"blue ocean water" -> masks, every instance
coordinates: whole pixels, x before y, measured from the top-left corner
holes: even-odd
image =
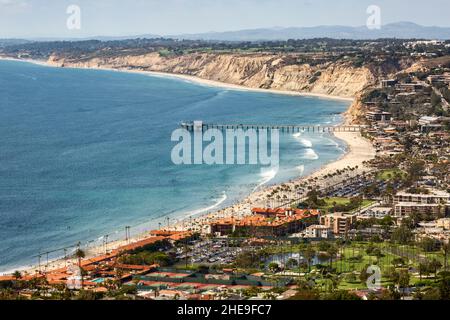
[[[171,151],[175,144],[169,138],[182,120],[202,120],[212,122],[302,124],[329,124],[341,121],[340,115],[348,106],[347,102],[315,98],[240,91],[204,86],[177,79],[109,71],[51,68],[17,61],[0,61],[0,272],[37,263],[38,253],[55,250],[49,258],[61,256],[61,248],[79,243],[101,244],[102,237],[108,234],[110,239],[125,236],[125,226],[132,226],[132,234],[153,226],[169,217],[173,220],[188,214],[206,212],[227,206],[245,197],[259,185],[282,182],[317,169],[324,164],[339,158],[345,150],[343,143],[325,134],[285,134],[281,136],[280,157],[280,170],[275,177],[264,175],[258,166],[247,165],[243,166],[176,166],[171,161]]]

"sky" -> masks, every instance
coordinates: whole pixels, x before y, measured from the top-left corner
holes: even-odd
[[[368,17],[367,9],[371,4],[381,7],[381,24],[403,21],[408,21],[427,26],[441,26],[450,27],[449,11],[450,13],[450,0],[283,0],[0,0],[0,38],[84,37],[99,36],[124,36],[150,34],[163,35],[171,35],[260,28],[283,27],[299,27],[325,25],[335,25],[358,26],[365,25]],[[73,4],[80,10],[73,11]]]

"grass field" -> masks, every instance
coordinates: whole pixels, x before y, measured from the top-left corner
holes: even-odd
[[[339,275],[338,289],[347,289],[351,290],[360,289],[367,289],[367,285],[361,282],[359,278],[360,272],[369,265],[376,265],[380,267],[382,277],[381,284],[384,288],[393,285],[392,281],[387,276],[389,271],[395,268],[393,261],[401,257],[405,260],[405,264],[400,268],[410,268],[410,284],[422,283],[423,284],[435,282],[434,274],[424,275],[421,280],[417,271],[417,267],[421,261],[428,260],[435,258],[442,263],[442,267],[440,271],[444,270],[444,253],[439,251],[431,253],[426,253],[420,248],[415,246],[401,245],[386,243],[353,242],[339,248],[338,258],[333,259],[332,266],[335,270],[334,274]],[[328,291],[333,282],[330,279],[322,278],[319,270],[312,266],[312,272],[309,276],[313,276],[316,280],[316,284],[324,291]],[[294,245],[292,246],[284,245],[279,247],[275,246],[271,248],[270,252],[275,253],[300,252],[304,249],[303,245]],[[306,267],[298,268],[291,269],[292,272],[298,272],[300,279],[308,275],[308,271]],[[366,250],[370,247],[377,248],[382,252],[380,256],[369,255]],[[312,245],[316,253],[319,251],[319,244]],[[329,260],[328,262],[321,262],[326,265],[330,264]],[[353,279],[349,276],[353,273],[354,275]],[[450,265],[450,259],[447,264]]]
[[[391,180],[397,175],[401,175],[403,179],[405,178],[407,174],[403,171],[399,169],[388,169],[382,171],[377,175],[377,179],[380,180],[387,181]]]
[[[349,198],[339,197],[332,197],[330,198],[325,198],[324,200],[326,204],[325,206],[319,207],[319,209],[331,212],[335,205],[342,206],[344,206],[350,204],[350,200]],[[368,206],[374,203],[374,201],[370,200],[364,199],[362,203],[361,208],[367,207]],[[358,208],[353,211],[360,209]]]

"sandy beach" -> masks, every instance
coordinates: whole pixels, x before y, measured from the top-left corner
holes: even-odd
[[[180,79],[201,85],[240,91],[267,93],[288,95],[293,96],[297,96],[314,97],[323,99],[347,101],[351,102],[355,99],[351,97],[344,97],[324,94],[304,92],[300,92],[283,90],[252,88],[244,86],[205,79],[189,75],[168,73],[154,71],[140,70],[133,70],[125,68],[92,67],[90,68],[84,68],[82,69],[99,70],[104,70],[118,72],[123,72],[132,73],[170,78]],[[43,60],[18,59],[0,56],[0,60],[5,60],[26,62],[49,67],[61,67]],[[83,67],[69,65],[64,68],[72,68],[79,69]]]
[[[363,163],[374,158],[375,151],[371,143],[356,132],[337,132],[333,135],[347,144],[347,151],[345,155],[335,162],[329,163],[310,175],[303,177],[299,177],[283,184],[295,190],[300,185],[304,185],[309,183],[316,178],[318,183],[324,176],[349,167],[359,167],[351,173],[357,175],[368,170]],[[236,218],[251,214],[251,209],[255,207],[264,207],[270,205],[268,196],[280,186],[274,185],[256,190],[245,199],[227,208],[195,217],[190,217],[183,220],[175,221],[170,227],[171,230],[187,230],[204,232],[208,223],[214,219],[232,216]],[[235,90],[240,90],[280,94],[285,94],[301,96],[310,96],[327,99],[352,101],[354,99],[343,97],[337,97],[325,95],[274,90],[256,89],[201,79],[191,76],[170,74],[155,72],[98,68],[104,70],[138,73],[147,75],[167,77],[172,77],[197,83],[202,85],[213,86]],[[127,244],[141,240],[150,236],[147,232],[126,241],[117,241],[109,243],[107,249],[111,250],[119,248]],[[62,259],[50,262],[45,266],[45,270],[41,265],[41,271],[46,271],[60,268],[66,266],[67,261]],[[104,246],[86,248],[87,259],[106,253]],[[30,274],[38,270],[37,266],[20,268],[19,270],[25,273]],[[27,62],[36,63],[42,65],[56,67],[41,61],[34,61],[26,60]],[[300,197],[307,195],[296,192],[295,197]],[[331,183],[338,183],[339,177],[334,181],[327,181]],[[17,60],[5,58],[0,59]],[[290,198],[294,197],[291,193]],[[349,175],[341,178],[344,179]]]
[[[265,93],[280,94],[294,96],[298,96],[313,97],[325,99],[336,100],[348,101],[352,102],[354,99],[349,97],[345,97],[333,96],[324,94],[312,93],[307,93],[281,90],[269,89],[251,88],[240,85],[231,84],[210,80],[200,78],[193,76],[188,75],[174,74],[151,71],[133,71],[125,70],[125,71],[156,76],[166,77],[180,79],[211,87],[216,87],[235,90],[242,91],[247,91]],[[113,71],[117,71],[117,69],[107,69]]]

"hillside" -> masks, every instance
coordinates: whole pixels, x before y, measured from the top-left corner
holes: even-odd
[[[127,56],[95,58],[89,60],[81,61],[74,59],[68,59],[56,55],[50,56],[49,63],[57,66],[91,68],[136,69],[144,71],[154,71],[195,76],[204,79],[217,81],[230,84],[242,85],[251,88],[259,88],[323,94],[344,97],[353,97],[366,86],[375,83],[377,77],[366,67],[355,67],[346,62],[326,63],[314,66],[307,64],[298,64],[289,56],[285,56],[265,54],[244,55],[236,54],[208,54],[204,53],[184,55],[173,57],[162,57],[158,52],[137,56]]]

